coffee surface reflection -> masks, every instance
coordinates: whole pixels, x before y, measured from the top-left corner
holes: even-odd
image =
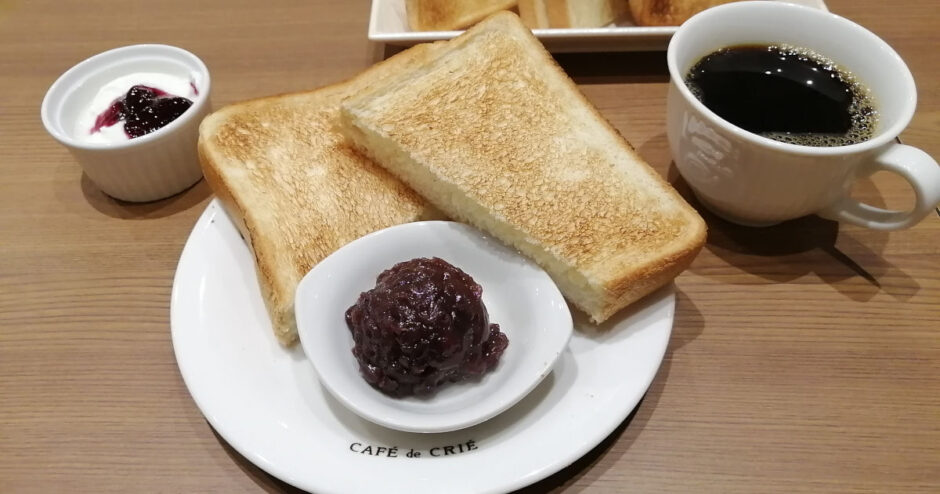
[[[877,125],[877,113],[868,89],[850,73],[839,68],[837,64],[821,55],[805,49],[783,45],[742,45],[720,49],[702,58],[688,72],[684,82],[703,104],[725,120],[747,131],[782,142],[801,145],[821,147],[843,146],[863,142],[871,138]]]

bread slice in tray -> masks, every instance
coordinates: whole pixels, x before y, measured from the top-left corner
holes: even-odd
[[[406,8],[409,27],[414,31],[444,31],[462,29],[471,25],[498,11],[516,7],[517,0],[406,0]]]
[[[708,8],[731,2],[736,0],[629,0],[629,5],[632,17],[638,26],[678,26],[694,15]]]

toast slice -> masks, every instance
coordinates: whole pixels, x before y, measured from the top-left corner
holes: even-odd
[[[588,101],[515,14],[499,12],[448,43],[424,65],[397,75],[381,86],[352,97],[342,104],[342,123],[344,131],[358,147],[447,214],[481,228],[537,261],[553,278],[568,299],[598,323],[669,281],[687,267],[705,242],[706,228],[702,219],[660,175],[648,165]]]
[[[736,0],[629,0],[630,11],[635,23],[639,26],[676,26],[680,25],[694,15],[708,8]]]
[[[439,216],[425,201],[384,170],[353,150],[335,128],[342,98],[372,88],[394,74],[422,63],[437,47],[433,45],[423,45],[393,57],[346,82],[312,91],[264,98],[230,105],[206,117],[201,124],[198,151],[206,180],[254,253],[258,279],[277,339],[287,347],[297,341],[293,304],[296,286],[309,269],[341,246],[370,232],[394,225]]]
[[[443,31],[463,29],[477,22],[498,11],[516,7],[517,0],[406,0],[406,8],[409,26],[414,31]]]

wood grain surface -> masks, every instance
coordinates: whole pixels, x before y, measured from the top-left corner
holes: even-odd
[[[383,51],[366,40],[369,2],[363,0],[177,1],[156,2],[0,0],[0,492],[292,492],[292,487],[270,477],[232,450],[207,424],[185,388],[176,365],[169,332],[169,302],[174,270],[187,236],[212,194],[203,182],[171,199],[138,206],[116,202],[100,193],[66,151],[44,132],[38,106],[48,86],[74,63],[108,48],[142,42],[160,42],[184,47],[200,55],[212,69],[215,107],[247,98],[305,89],[341,80],[370,65]],[[810,217],[765,229],[739,228],[708,215],[709,243],[689,270],[678,278],[677,320],[666,358],[647,395],[628,420],[589,455],[524,492],[940,492],[940,217],[932,215],[911,230],[889,233],[860,229]],[[663,53],[560,55],[558,59],[602,112],[656,169],[687,193],[670,160],[663,124],[667,77]],[[919,111],[901,139],[940,157],[940,17],[936,0],[830,0],[830,10],[859,22],[887,40],[909,64],[919,86]],[[880,174],[858,183],[854,195],[874,204],[901,208],[910,203],[908,186],[896,177]]]

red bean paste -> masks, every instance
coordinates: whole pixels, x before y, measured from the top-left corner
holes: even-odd
[[[359,364],[361,374],[368,383],[385,394],[396,397],[429,395],[444,384],[478,378],[495,367],[509,342],[497,324],[490,324],[487,310],[482,301],[482,288],[467,273],[439,258],[419,258],[397,264],[379,275],[375,288],[360,294],[358,301],[346,311],[345,318],[355,342],[352,352]]]

